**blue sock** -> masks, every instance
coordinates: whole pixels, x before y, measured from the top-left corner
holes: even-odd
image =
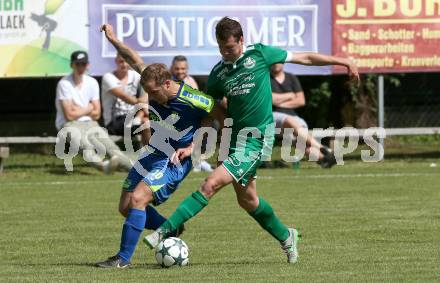
[[[159,214],[157,210],[150,205],[149,204],[146,208],[146,213],[148,216],[145,223],[145,229],[154,230],[155,230],[161,226],[167,219],[160,214]]]
[[[123,259],[128,262],[132,256],[135,250],[137,243],[144,228],[147,216],[145,210],[140,210],[131,208],[128,213],[126,220],[123,226],[121,238],[120,250],[118,254]]]

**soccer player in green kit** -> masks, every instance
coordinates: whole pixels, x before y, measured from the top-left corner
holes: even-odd
[[[274,126],[272,112],[272,94],[270,82],[270,68],[273,63],[289,63],[320,66],[329,65],[337,65],[346,66],[350,78],[359,82],[359,76],[356,65],[348,59],[314,53],[294,53],[258,43],[244,48],[243,32],[240,23],[225,16],[216,26],[216,37],[223,60],[214,67],[209,76],[207,93],[217,99],[227,98],[228,106],[228,115],[233,121],[231,139],[228,158],[205,179],[198,190],[186,198],[177,208],[170,218],[151,234],[145,237],[144,241],[150,248],[154,248],[173,231],[198,213],[208,204],[210,199],[222,188],[232,183],[240,206],[247,212],[268,232],[279,241],[289,263],[295,263],[298,258],[297,244],[298,240],[298,230],[286,227],[275,214],[270,204],[257,195],[255,177],[262,158],[270,153],[273,143]],[[256,128],[260,134],[255,134]]]

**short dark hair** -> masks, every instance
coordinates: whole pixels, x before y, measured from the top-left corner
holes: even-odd
[[[237,42],[238,42],[243,35],[243,31],[241,26],[239,22],[228,17],[224,17],[217,23],[216,28],[216,38],[219,40],[223,41],[227,41],[231,36],[235,38]]]
[[[174,57],[172,61],[172,65],[173,64],[176,62],[187,62],[187,58],[185,56],[181,55],[178,55]]]
[[[172,75],[171,73],[165,64],[157,63],[153,63],[155,64],[148,65],[142,72],[141,76],[141,80],[142,84],[148,81],[153,80],[156,84],[157,85],[162,85],[164,84],[166,80],[170,80],[172,79]]]

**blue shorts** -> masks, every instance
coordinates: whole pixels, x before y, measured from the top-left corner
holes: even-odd
[[[153,205],[159,205],[167,200],[178,187],[180,183],[188,174],[192,168],[192,162],[190,157],[187,158],[181,161],[181,167],[175,165],[165,156],[161,156],[153,154],[150,154],[137,161],[137,162],[130,171],[123,184],[122,190],[125,192],[133,192],[138,183],[142,180],[149,186],[153,193],[154,198]]]

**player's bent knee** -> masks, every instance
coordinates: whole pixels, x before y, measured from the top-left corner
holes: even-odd
[[[128,213],[128,208],[129,207],[120,205],[119,207],[119,211],[120,213],[123,217],[127,217]]]
[[[130,207],[130,201],[132,194],[132,192],[122,192],[121,195],[119,203],[118,209],[121,215],[125,217],[128,215],[129,205]]]
[[[208,199],[215,195],[218,186],[217,185],[215,181],[211,178],[207,178],[202,184],[200,188],[200,192]]]
[[[250,212],[255,211],[255,210],[258,206],[258,198],[239,198],[237,199],[239,206],[248,212]]]
[[[297,132],[298,134],[298,130],[302,127],[301,126],[294,118],[289,116],[284,120],[284,124],[283,122],[285,128],[292,128],[296,134]]]
[[[143,191],[135,191],[132,196],[131,199],[130,203],[131,208],[136,208],[145,207],[151,202],[153,197],[151,191],[150,192],[149,188],[147,192]]]

